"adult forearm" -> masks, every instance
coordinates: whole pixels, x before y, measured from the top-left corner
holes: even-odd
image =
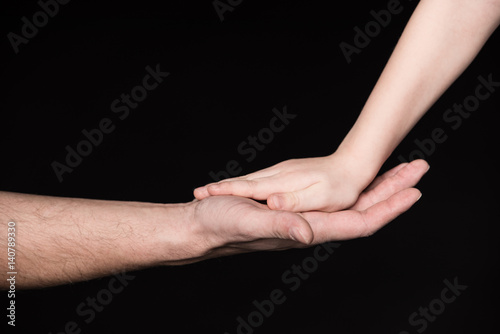
[[[0,224],[3,235],[0,239],[1,248],[7,251],[7,223],[12,220],[16,225],[16,286],[23,288],[46,286],[90,279],[120,271],[179,261],[189,258],[193,254],[186,254],[188,224],[186,204],[168,205],[148,203],[111,201],[29,195],[16,193],[0,192]],[[2,280],[0,287],[5,287],[7,282],[3,276],[7,271],[7,257],[0,258]]]
[[[482,0],[475,1],[463,0],[422,0],[415,10],[389,60],[355,124],[339,147],[337,152],[345,153],[353,159],[353,166],[358,166],[367,183],[375,176],[381,166],[396,147],[424,114],[467,67],[472,61],[499,23],[500,13],[500,1]]]

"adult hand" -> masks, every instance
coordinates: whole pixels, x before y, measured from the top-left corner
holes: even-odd
[[[371,235],[412,206],[421,196],[421,192],[413,187],[428,170],[428,164],[422,160],[417,160],[410,163],[403,163],[377,178],[373,182],[359,197],[355,203],[347,210],[330,213],[316,211],[300,213],[270,210],[267,206],[246,198],[230,196],[211,196],[200,201],[194,200],[194,218],[196,229],[195,244],[202,248],[197,251],[202,255],[198,258],[189,260],[191,262],[226,255],[261,250],[281,250],[291,248],[300,248],[329,241],[352,239]]]

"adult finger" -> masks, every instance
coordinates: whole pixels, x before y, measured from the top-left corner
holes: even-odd
[[[347,240],[371,235],[387,224],[401,214],[406,211],[419,199],[421,195],[420,191],[414,188],[410,188],[397,193],[389,198],[374,205],[363,211],[347,210],[329,213],[321,212],[305,212],[301,214],[309,222],[314,234],[314,243],[321,243],[330,241]]]
[[[390,173],[383,181],[376,185],[373,189],[363,192],[358,199],[358,201],[350,208],[359,211],[366,209],[374,204],[384,200],[388,198],[396,193],[408,188],[415,186],[429,169],[429,165],[426,161],[419,159],[405,165],[401,168],[398,169],[396,173]]]

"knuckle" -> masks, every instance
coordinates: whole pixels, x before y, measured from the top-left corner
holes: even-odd
[[[285,196],[286,206],[291,209],[295,209],[299,206],[300,202],[298,195],[294,192],[292,192],[287,195],[289,196]]]
[[[372,236],[377,230],[369,223],[368,219],[365,214],[362,214],[361,217],[362,223],[360,226],[360,230],[359,237],[365,238],[368,237]]]
[[[273,232],[276,237],[281,238],[283,237],[286,238],[288,237],[288,232],[291,227],[292,227],[293,223],[289,213],[285,212],[276,212],[274,217],[274,221]]]
[[[245,182],[243,183],[249,196],[251,196],[251,197],[255,195],[256,188],[257,184],[257,182],[253,180],[247,180],[242,182]]]

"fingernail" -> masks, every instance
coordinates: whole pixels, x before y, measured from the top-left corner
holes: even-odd
[[[420,193],[420,195],[418,199],[416,200],[419,201],[422,196],[422,193]]]
[[[283,205],[283,202],[280,196],[273,196],[271,199],[273,203],[273,206],[277,209],[281,209]]]
[[[203,187],[199,187],[194,190],[193,193],[197,192],[196,193],[195,197],[197,195],[201,197],[206,197],[211,195],[208,192],[206,187],[204,185]]]
[[[292,227],[290,230],[290,237],[295,241],[303,243],[307,243],[307,241],[301,232],[299,228],[295,227]]]

